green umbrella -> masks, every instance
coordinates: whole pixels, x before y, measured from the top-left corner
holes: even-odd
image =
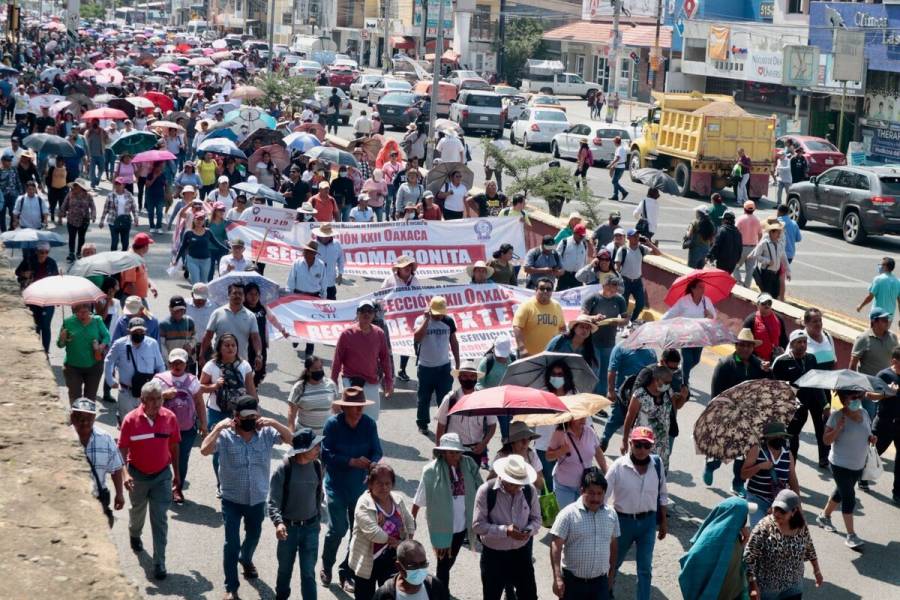
[[[118,156],[127,153],[132,155],[155,148],[159,138],[155,135],[151,133],[142,131],[135,131],[123,135],[112,144],[111,148]]]

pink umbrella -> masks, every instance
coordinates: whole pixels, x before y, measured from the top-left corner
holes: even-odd
[[[86,69],[79,72],[78,75],[83,78],[93,78],[98,77],[99,73],[96,69]]]
[[[111,60],[107,59],[100,59],[93,64],[94,68],[100,70],[105,69],[109,69],[115,67],[115,63]]]
[[[264,152],[269,153],[271,160],[279,170],[283,171],[290,163],[290,158],[285,148],[277,144],[271,144],[273,145],[263,146],[256,150],[248,159],[249,170],[254,174],[258,174],[256,166],[261,160]]]
[[[727,343],[733,343],[736,339],[733,333],[721,322],[709,319],[701,319],[685,317],[679,317],[670,319],[646,322],[633,331],[630,336],[621,342],[623,349],[656,348],[662,350],[672,348],[709,347]]]
[[[106,296],[99,288],[90,281],[82,277],[65,275],[59,275],[42,278],[23,289],[23,299],[27,305],[48,306],[70,306],[95,302]]]
[[[131,163],[159,162],[171,160],[175,160],[177,156],[166,150],[149,150],[144,152],[139,153],[133,157]]]
[[[191,66],[213,66],[215,63],[211,58],[205,56],[201,57],[196,57],[189,60],[188,65]]]
[[[97,78],[98,82],[103,83],[118,85],[122,83],[124,79],[124,75],[116,69],[112,68],[102,69]]]
[[[215,53],[217,51],[213,48],[206,47],[208,48],[203,48],[202,51],[204,56],[209,56]]]
[[[100,119],[123,120],[128,118],[128,115],[123,111],[113,108],[104,107],[93,110],[90,110],[82,114],[81,119],[85,121],[95,119]]]
[[[165,68],[173,72],[177,72],[181,70],[183,67],[175,63],[171,62],[160,64],[159,67]]]

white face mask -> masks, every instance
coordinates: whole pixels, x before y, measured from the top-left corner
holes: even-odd
[[[549,381],[550,385],[556,389],[560,389],[564,387],[565,381],[564,377],[558,376],[550,376]]]
[[[671,388],[670,384],[666,383],[664,384],[658,384],[657,388],[660,393],[664,393],[670,390],[670,386]]]

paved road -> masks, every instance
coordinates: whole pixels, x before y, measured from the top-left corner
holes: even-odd
[[[798,253],[792,264],[793,277],[788,286],[788,295],[806,304],[816,304],[824,310],[834,311],[865,321],[867,313],[855,313],[856,306],[863,298],[883,256],[900,254],[900,236],[871,237],[864,246],[854,246],[842,241],[839,229],[811,222],[802,233],[804,239],[798,246]],[[656,235],[664,252],[686,260],[688,251],[681,249],[682,234],[694,216],[695,207],[705,201],[664,194],[660,200],[660,230]],[[592,205],[597,214],[606,215],[612,210],[619,210],[623,216],[623,223],[633,224],[636,220],[632,213],[647,187],[631,181],[627,176],[622,179],[625,188],[632,192],[624,203],[610,201],[612,188],[608,170],[594,167],[588,174],[589,185],[593,195]],[[482,185],[484,180],[482,144],[473,138],[469,142],[476,185]],[[572,123],[591,123],[585,102],[581,100],[563,100]],[[776,189],[772,186],[767,197],[772,199],[759,201],[757,215],[763,220],[775,214]],[[628,105],[619,110],[618,123],[629,128],[630,119],[642,116],[640,107]],[[565,205],[564,213],[584,209],[576,202]],[[352,139],[352,127],[340,127],[339,135]],[[732,193],[725,192],[731,210],[741,211],[735,208]],[[534,154],[551,159],[548,148]],[[388,137],[399,139],[401,132],[387,131]],[[356,115],[362,105],[354,101]],[[543,207],[544,203],[539,200],[530,202]]]
[[[112,536],[120,552],[122,567],[147,598],[220,598],[223,591],[222,557],[223,531],[210,461],[195,448],[191,460],[185,506],[171,508],[168,559],[169,579],[158,583],[152,580],[152,562],[146,553],[136,556],[128,549],[127,512],[119,512]],[[896,562],[900,532],[896,507],[890,504],[890,480],[886,477],[861,499],[862,508],[856,531],[868,542],[862,555],[846,549],[839,537],[814,528],[812,532],[827,583],[821,590],[809,589],[808,598],[846,599],[892,597],[900,583]],[[708,354],[695,372],[697,400],[690,402],[679,417],[683,433],[673,448],[670,494],[675,504],[670,536],[658,543],[654,558],[653,599],[681,597],[677,587],[678,559],[709,509],[726,496],[730,480],[727,468],[717,472],[714,488],[706,488],[699,479],[703,461],[693,451],[689,433],[703,406],[715,355]],[[397,470],[399,491],[411,499],[423,466],[430,458],[433,441],[418,434],[414,425],[415,381],[405,385],[384,407],[380,426],[386,457]],[[269,378],[259,387],[265,416],[284,417],[289,389],[300,373],[301,363],[289,344],[280,340],[270,350]],[[813,518],[831,488],[830,475],[814,467],[810,427],[802,439],[799,473],[807,519]],[[189,288],[183,279],[171,280],[165,275],[170,234],[157,235],[147,262],[161,294],[150,302],[151,310],[158,315],[167,315],[167,299],[174,294],[189,295]],[[252,585],[242,582],[241,598],[272,598],[276,570],[274,529],[267,521],[255,561],[262,577]],[[452,592],[457,599],[474,600],[481,597],[477,556],[464,550],[453,572]],[[540,599],[552,599],[547,534],[543,530],[535,546],[535,565]],[[634,595],[635,571],[633,556],[624,565],[616,587],[621,599]],[[339,288],[339,297],[348,298],[372,290],[376,284],[359,279]],[[103,251],[109,242],[107,232],[92,228],[87,237]],[[99,422],[114,431],[114,405],[106,405]],[[50,359],[58,381],[62,385],[60,352],[53,346]],[[320,587],[320,598],[349,598],[334,587],[327,591]],[[286,281],[287,269],[271,268],[266,274],[279,281]],[[64,266],[65,251],[55,248],[52,255]],[[612,440],[610,455],[618,455],[619,437]],[[330,358],[332,349],[319,345],[322,356]],[[421,529],[416,538],[427,541],[427,532]],[[296,577],[292,598],[300,598]],[[274,466],[283,454],[280,447],[273,458]],[[499,439],[491,443],[492,454],[499,446]],[[149,547],[150,533],[145,530],[144,541]],[[60,319],[58,311],[54,331],[58,330]]]

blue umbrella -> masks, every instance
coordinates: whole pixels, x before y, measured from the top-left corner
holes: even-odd
[[[219,138],[223,138],[231,141],[236,142],[238,138],[238,135],[230,129],[225,128],[212,131],[208,134],[204,140]]]
[[[245,285],[251,283],[257,284],[260,290],[260,300],[261,304],[267,304],[277,299],[280,294],[280,287],[278,283],[259,274],[254,271],[232,271],[211,281],[208,285],[209,299],[216,305],[222,306],[228,304],[228,286],[237,283]]]
[[[66,244],[62,237],[53,232],[27,228],[21,228],[0,234],[0,239],[6,248],[28,248],[32,249],[42,242],[49,243],[50,246],[62,246]]]
[[[223,138],[215,138],[211,139],[205,139],[198,147],[198,151],[203,152],[209,152],[243,159],[247,158],[246,154],[242,151],[230,140]]]
[[[296,132],[290,134],[282,139],[288,148],[301,152],[305,152],[315,147],[321,146],[322,144],[316,136],[305,132]]]
[[[283,204],[285,201],[284,195],[265,185],[257,182],[250,182],[246,181],[237,184],[232,187],[236,190],[244,192],[253,197],[260,197]]]

